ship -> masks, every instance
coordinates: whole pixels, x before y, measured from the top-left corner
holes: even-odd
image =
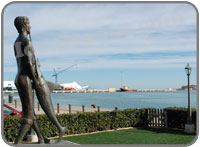
[[[120,88],[119,92],[137,92],[137,89],[130,89],[126,86],[123,86],[123,88]]]

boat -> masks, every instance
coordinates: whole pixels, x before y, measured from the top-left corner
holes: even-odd
[[[67,87],[65,88],[63,89],[65,90],[75,90],[75,88]]]
[[[123,88],[120,88],[119,92],[137,92],[137,89],[130,89],[126,86],[123,86]]]

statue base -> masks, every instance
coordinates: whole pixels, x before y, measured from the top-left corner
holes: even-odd
[[[185,132],[188,133],[194,133],[195,132],[195,128],[194,124],[185,124]]]
[[[33,142],[37,142],[38,140],[38,138],[36,134],[32,135],[28,135],[27,138],[28,136],[27,140]]]

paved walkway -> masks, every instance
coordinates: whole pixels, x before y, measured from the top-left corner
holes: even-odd
[[[11,103],[6,102],[4,103],[19,111],[22,111],[22,107],[21,102],[17,102],[17,108],[15,108],[15,102]],[[59,114],[68,113],[69,113],[69,106],[61,106],[60,104],[59,109]],[[71,113],[83,112],[82,107],[71,106]],[[35,104],[34,110],[36,114],[44,114],[44,112],[41,107],[40,105],[38,110],[38,104]],[[90,108],[86,107],[84,108],[85,112],[93,112],[97,111],[97,108],[92,108],[92,107]],[[110,109],[100,109],[100,111],[113,111]],[[54,108],[55,113],[58,113],[57,109],[57,105],[55,105]]]

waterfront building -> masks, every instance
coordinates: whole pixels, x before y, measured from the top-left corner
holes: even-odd
[[[116,92],[116,88],[108,88],[108,92]]]
[[[68,90],[79,90],[88,88],[88,86],[83,86],[85,87],[80,86],[77,82],[71,82],[73,83],[69,83],[59,84],[61,85],[61,89]]]
[[[16,87],[14,81],[4,81],[3,85],[3,89],[6,90],[16,90]]]
[[[190,85],[190,90],[196,90],[197,89],[196,85]],[[188,90],[188,86],[186,85],[187,86],[183,86],[182,85],[181,90]]]

